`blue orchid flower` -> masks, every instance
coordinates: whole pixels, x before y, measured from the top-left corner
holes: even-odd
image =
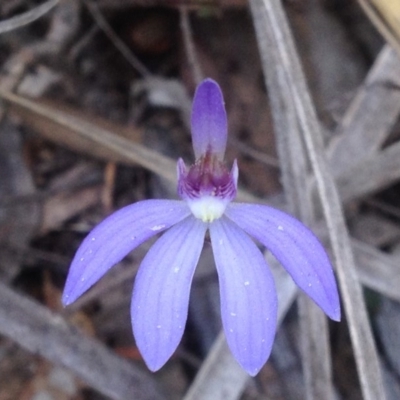
[[[181,158],[178,162],[178,193],[182,200],[144,200],[128,206],[112,214],[90,232],[77,251],[70,268],[62,300],[65,306],[72,303],[93,285],[112,267],[143,242],[161,232],[166,231],[150,249],[142,261],[135,280],[131,308],[132,326],[137,345],[149,369],[155,372],[164,365],[176,349],[182,337],[187,319],[190,287],[207,232],[209,233],[219,280],[222,320],[227,342],[236,360],[253,377],[266,362],[271,352],[277,324],[277,298],[273,278],[263,255],[249,235],[268,248],[297,284],[333,320],[340,321],[340,305],[336,283],[331,264],[323,247],[311,231],[300,222],[286,213],[264,205],[232,203],[237,191],[238,169],[236,161],[229,172],[223,161],[227,138],[227,120],[222,93],[217,83],[207,78],[198,87],[195,94],[191,119],[193,145],[196,163],[188,168]]]

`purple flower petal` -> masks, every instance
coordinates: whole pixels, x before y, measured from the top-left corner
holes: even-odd
[[[104,275],[111,267],[117,263],[131,251],[149,238],[182,220],[191,213],[185,202],[172,200],[145,200],[125,207],[111,215],[93,229],[81,244],[74,258],[70,268],[62,299],[64,305],[70,304],[86,291]]]
[[[241,366],[252,376],[256,375],[267,360],[270,354],[275,334],[277,317],[277,300],[273,278],[264,258],[260,251],[246,233],[224,216],[210,224],[210,232],[213,250],[220,283],[221,304],[222,320],[228,344],[234,356]]]
[[[205,79],[197,88],[193,102],[191,122],[192,128],[192,140],[196,161],[209,150],[214,154],[216,154],[219,160],[223,160],[227,139],[227,120],[223,96],[219,85],[211,79]]]
[[[131,308],[131,314],[133,330],[137,345],[149,369],[155,371],[162,367],[176,349],[182,337],[187,317],[190,288],[193,276],[203,245],[207,225],[198,219],[190,216],[167,231],[151,248],[141,263],[135,282]]]
[[[296,284],[314,300],[332,320],[340,321],[340,305],[337,287],[331,264],[325,250],[319,241],[311,231],[299,221],[287,214],[273,208],[261,205],[235,203],[227,207],[225,214],[249,234],[255,238],[267,247],[292,277]]]

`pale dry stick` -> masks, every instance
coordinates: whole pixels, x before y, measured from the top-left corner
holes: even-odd
[[[68,58],[72,65],[73,64],[77,58],[80,53],[87,47],[94,37],[99,31],[100,29],[98,25],[94,24],[74,45],[69,51]]]
[[[307,189],[309,185],[307,178],[307,161],[305,157],[304,148],[301,138],[298,124],[293,104],[289,101],[285,95],[287,91],[286,84],[277,66],[279,61],[274,58],[272,51],[269,59],[270,63],[269,67],[273,70],[270,75],[266,76],[268,90],[274,94],[270,99],[271,107],[276,139],[277,151],[279,156],[281,177],[283,185],[285,199],[287,203],[287,210],[298,217],[303,216],[310,222],[311,218],[311,213],[309,193]]]
[[[97,341],[83,334],[76,328],[67,323],[62,317],[24,296],[13,291],[5,285],[0,282],[0,334],[8,337],[30,352],[41,355],[50,361],[68,368],[99,392],[116,400],[124,400],[134,398],[138,400],[160,400],[164,399],[157,388],[157,383],[151,375],[143,372],[132,364],[118,356]]]
[[[39,116],[52,121],[58,125],[74,131],[91,142],[100,144],[107,148],[112,150],[134,163],[137,163],[172,182],[176,182],[175,163],[169,158],[149,149],[143,145],[137,144],[114,134],[106,129],[101,128],[85,120],[76,117],[62,111],[39,104],[33,101],[11,93],[0,90],[0,97],[21,107],[25,108]]]
[[[363,298],[361,286],[358,280],[352,251],[337,191],[323,155],[324,151],[320,135],[320,129],[312,102],[306,84],[285,13],[279,0],[251,0],[251,4],[256,27],[259,44],[264,67],[268,65],[265,61],[269,51],[276,50],[279,56],[280,70],[287,80],[291,95],[311,163],[328,228],[347,318],[363,395],[365,400],[386,399],[385,395],[377,352],[373,339]],[[274,43],[273,48],[267,43]],[[264,74],[269,75],[267,69]]]
[[[272,48],[264,62],[268,64],[266,68],[269,73],[265,75],[271,106],[278,152],[281,166],[281,173],[285,196],[288,204],[288,211],[310,226],[314,225],[314,213],[312,208],[311,187],[308,177],[309,167],[306,150],[302,141],[301,129],[285,76],[281,72],[278,56]],[[302,362],[305,380],[306,398],[310,400],[323,398],[327,400],[333,398],[332,371],[327,320],[323,313],[303,293],[298,297],[301,333]],[[263,26],[256,26],[257,31],[263,30]],[[255,20],[256,24],[262,20]],[[271,48],[274,43],[270,43]]]
[[[58,4],[59,0],[50,0],[38,6],[31,10],[11,18],[0,22],[0,34],[11,31],[29,24],[33,22],[41,17],[47,13],[54,7]]]
[[[382,200],[379,200],[375,198],[370,198],[366,200],[366,205],[370,205],[378,210],[383,211],[383,212],[388,214],[397,218],[400,218],[400,210],[398,206],[393,205],[389,204]],[[399,229],[400,231],[400,226]]]
[[[375,26],[388,42],[395,48],[400,56],[400,28],[399,24],[400,20],[400,6],[398,0],[357,0]]]
[[[8,59],[3,67],[7,72],[4,77],[2,75],[0,78],[0,90],[11,91],[15,89],[20,82],[25,73],[26,69],[32,60],[33,55],[30,51],[22,50],[22,51],[12,56]],[[5,114],[4,108],[0,103],[0,123],[3,119]]]
[[[143,77],[151,77],[152,75],[146,67],[132,52],[129,48],[118,36],[104,17],[99,9],[97,4],[94,3],[90,0],[82,0],[88,9],[94,19],[100,28],[107,36],[123,56],[136,71]]]
[[[200,369],[190,387],[182,400],[234,400],[239,399],[244,390],[250,376],[241,368],[234,358],[228,347],[224,333],[220,331],[210,350],[206,359],[202,364]]]
[[[363,285],[387,297],[400,301],[400,278],[398,260],[384,252],[377,249],[374,245],[368,244],[356,238],[351,237],[351,244],[356,262],[358,278]],[[391,240],[396,240],[400,234],[400,228],[393,223],[387,224],[389,222],[378,217],[373,219],[374,229],[383,233],[377,235],[384,236],[388,234]],[[329,240],[327,228],[318,226],[315,230],[324,243]],[[388,229],[393,231],[388,233]]]
[[[400,226],[396,220],[393,220],[387,216],[382,215],[379,211],[384,209],[378,208],[378,204],[367,200],[366,203],[374,208],[374,210],[359,213],[356,218],[352,218],[351,235],[356,239],[363,241],[363,242],[376,248],[391,246],[392,244],[400,241]]]
[[[379,191],[386,188],[395,182],[400,181],[400,141],[381,151],[371,155],[344,173],[344,172],[336,178],[338,190],[343,202],[347,202]]]
[[[138,164],[176,185],[177,180],[176,173],[176,161],[142,145],[115,134],[111,131],[63,111],[40,104],[34,101],[0,89],[0,97],[4,100],[54,124],[55,129],[65,128],[70,137],[74,132],[95,145],[100,145],[118,155],[121,161]],[[257,197],[242,189],[239,189],[237,198],[241,201],[256,202]],[[58,143],[62,143],[62,139],[58,138]],[[258,202],[265,203],[265,201],[258,199]]]
[[[204,79],[204,77],[197,55],[193,38],[193,36],[190,24],[189,14],[188,10],[186,6],[183,5],[179,7],[180,13],[180,25],[182,33],[184,46],[186,54],[188,59],[189,65],[193,75],[195,81],[197,85]]]
[[[188,60],[189,67],[196,85],[200,84],[200,83],[204,78],[204,74],[202,70],[197,54],[192,31],[190,23],[189,12],[187,6],[180,6],[180,25],[182,33],[185,52]],[[186,106],[185,108],[182,103],[181,111],[186,128],[190,131],[191,129],[191,112]]]
[[[398,260],[391,256],[379,250],[374,246],[361,241],[355,238],[351,238],[351,244],[356,262],[358,278],[363,285],[387,297],[400,301],[400,292],[398,289],[400,286],[400,278]],[[389,229],[386,221],[379,218],[374,218],[374,229],[381,231]],[[328,240],[328,233],[326,229],[318,229],[318,235],[324,242]],[[400,230],[397,226],[393,226],[394,232],[388,234],[393,237],[398,236]]]
[[[298,298],[301,338],[302,364],[305,380],[305,395],[307,400],[318,400],[322,398],[326,400],[332,400],[334,396],[334,390],[332,380],[332,369],[330,353],[329,335],[327,319],[323,312],[309,299],[307,295],[301,292]],[[309,166],[307,159],[307,153],[302,140],[293,104],[287,99],[290,99],[287,83],[284,79],[276,79],[276,85],[270,81],[269,92],[271,97],[281,97],[281,101],[287,103],[285,108],[277,110],[280,114],[279,121],[285,118],[292,120],[287,130],[285,124],[280,125],[274,124],[279,143],[279,137],[286,136],[287,156],[281,159],[281,164],[288,162],[292,164],[290,184],[289,188],[284,185],[285,193],[290,193],[290,189],[294,196],[292,200],[294,207],[288,210],[309,226],[314,226],[316,217],[313,203],[311,187],[311,182],[308,178]],[[279,75],[278,69],[274,75],[272,71],[273,65],[270,65],[271,69],[270,77]],[[280,64],[275,63],[275,68]]]
[[[400,287],[400,277],[398,271],[399,264],[398,259],[383,252],[367,244],[355,239],[351,239],[352,246],[358,267],[358,275],[361,282],[367,287],[385,296],[397,301],[400,301],[400,292],[398,288]]]
[[[300,292],[298,298],[298,307],[300,326],[301,330],[300,334],[301,346],[301,358],[303,370],[305,387],[305,399],[310,400],[318,400],[322,398],[332,400],[334,399],[334,390],[332,378],[332,365],[330,352],[329,331],[327,318],[323,312],[317,307],[305,293]]]
[[[268,155],[261,151],[256,149],[241,141],[231,136],[228,140],[230,145],[231,145],[238,149],[241,153],[250,157],[254,160],[261,163],[273,168],[279,168],[279,162],[277,158],[273,156]]]
[[[389,134],[400,113],[400,56],[387,44],[381,51],[369,72],[363,84],[358,90],[343,118],[336,129],[332,140],[327,151],[328,160],[335,177],[348,173],[349,169],[375,154]]]

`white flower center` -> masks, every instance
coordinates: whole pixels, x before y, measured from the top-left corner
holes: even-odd
[[[200,219],[204,222],[208,223],[220,218],[223,214],[229,201],[224,200],[217,197],[211,196],[204,196],[197,199],[191,199],[186,200],[189,207],[191,211],[196,218]]]

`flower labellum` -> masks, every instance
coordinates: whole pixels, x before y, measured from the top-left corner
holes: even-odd
[[[219,279],[222,321],[228,345],[238,363],[253,377],[269,358],[275,334],[277,319],[277,298],[273,278],[263,255],[250,237],[254,238],[271,251],[301,289],[333,320],[340,321],[340,304],[335,278],[326,252],[314,234],[298,220],[283,212],[264,205],[232,203],[237,191],[238,167],[235,161],[230,171],[223,162],[227,139],[227,121],[222,93],[217,83],[207,78],[198,87],[195,94],[192,113],[192,138],[196,162],[188,168],[180,158],[177,165],[178,179],[178,194],[182,200],[145,200],[127,206],[112,214],[90,232],[79,248],[71,265],[63,295],[64,306],[72,303],[92,286],[114,265],[123,259],[127,254],[146,240],[161,232],[166,231],[150,249],[142,261],[135,280],[131,308],[132,326],[137,345],[149,369],[155,371],[164,365],[176,349],[182,337],[187,319],[189,296],[193,275],[201,253],[206,232],[209,233]]]

